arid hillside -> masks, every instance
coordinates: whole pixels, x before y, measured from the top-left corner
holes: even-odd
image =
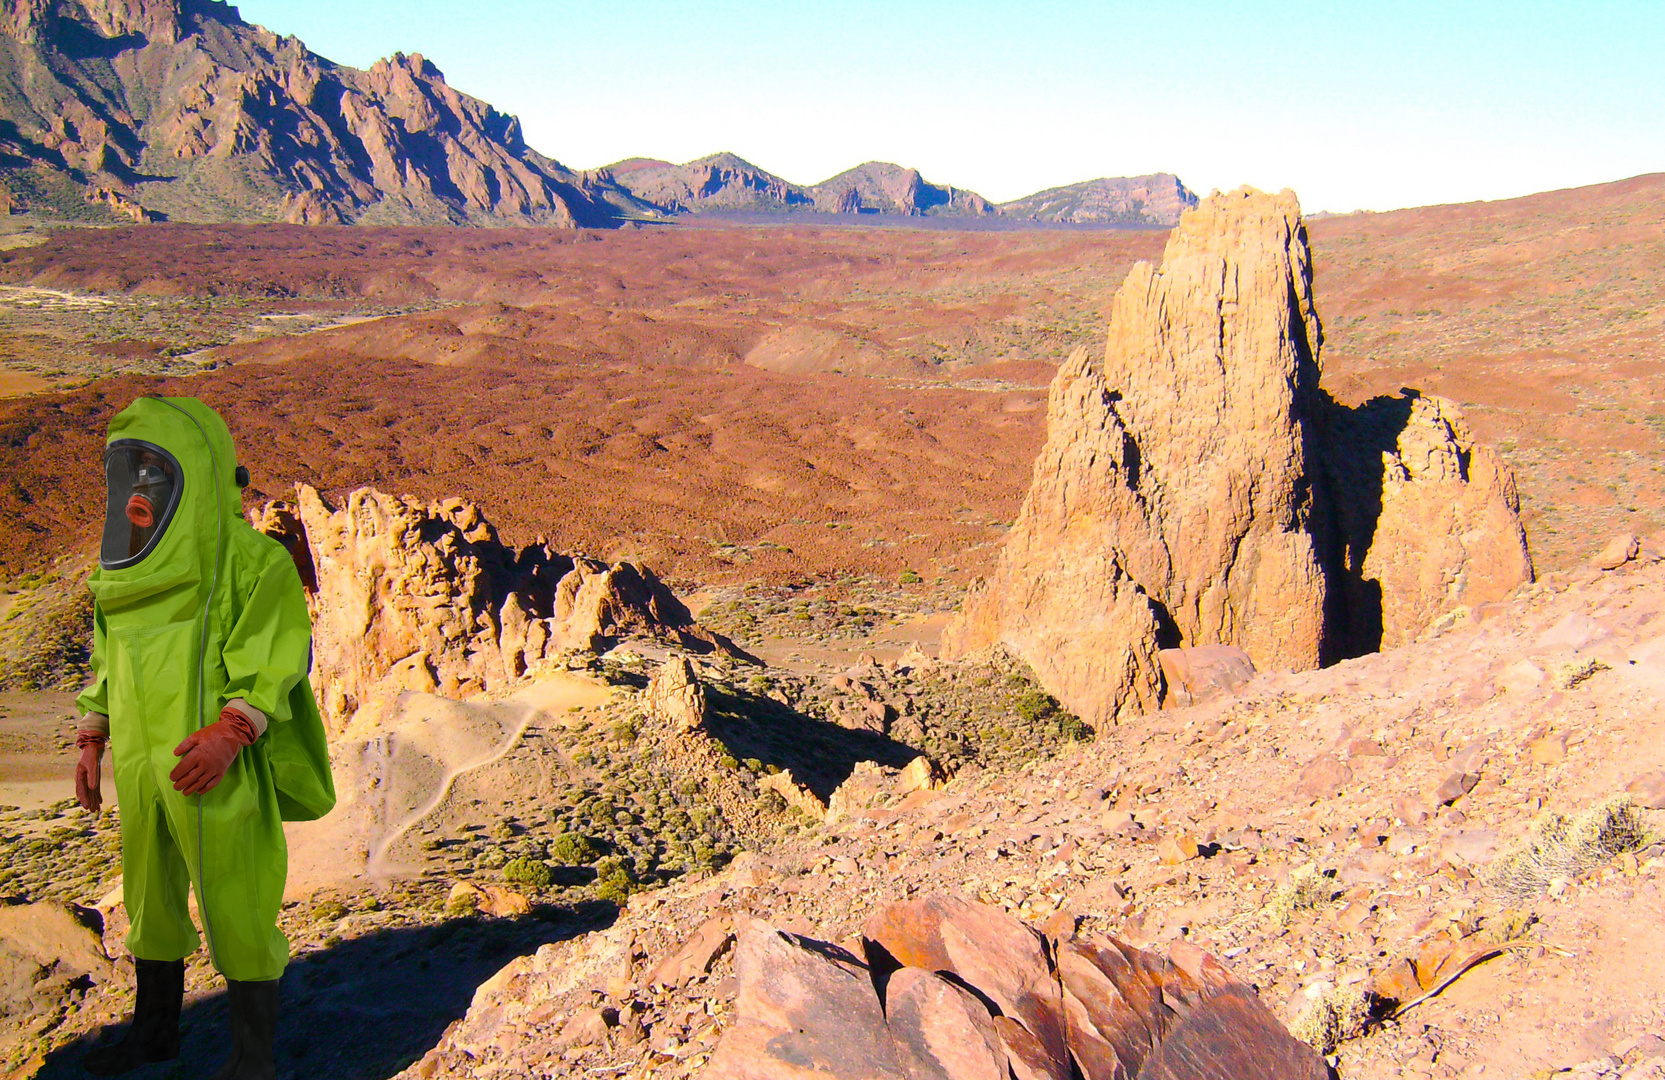
[[[171,226],[58,232],[41,244],[0,253],[5,362],[23,389],[124,372],[131,378],[21,399],[0,410],[9,483],[0,495],[0,559],[13,574],[91,544],[97,432],[112,409],[139,392],[195,393],[229,412],[262,495],[304,480],[337,492],[368,483],[428,496],[467,495],[520,540],[539,534],[594,554],[643,556],[673,577],[784,580],[845,570],[954,576],[988,570],[1018,505],[1042,437],[1044,385],[1072,347],[1102,340],[1104,309],[1132,262],[1158,256],[1166,233],[978,233],[665,227],[617,233]],[[1454,399],[1518,475],[1525,523],[1540,571],[1567,565],[1621,527],[1645,534],[1662,525],[1665,377],[1665,177],[1654,176],[1525,199],[1324,220],[1311,225],[1318,307],[1325,323],[1325,385],[1350,404],[1409,385]]]

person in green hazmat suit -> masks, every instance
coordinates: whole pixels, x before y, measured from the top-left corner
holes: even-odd
[[[215,1080],[275,1077],[272,1053],[280,978],[288,959],[288,941],[277,925],[288,866],[282,821],[316,819],[335,805],[324,734],[309,680],[311,629],[302,586],[291,556],[280,543],[255,531],[241,518],[241,487],[248,483],[222,417],[196,399],[143,397],[112,419],[104,461],[109,494],[99,564],[88,581],[95,600],[91,685],[77,698],[83,711],[75,785],[80,804],[95,813],[101,805],[101,756],[108,741],[119,804],[124,900],[131,927],[126,939],[138,973],[134,1019],[122,1041],[93,1050],[84,1061],[89,1072],[107,1076],[178,1056],[184,959],[201,941],[187,909],[187,888],[193,888],[211,960],[228,981],[233,1050]]]

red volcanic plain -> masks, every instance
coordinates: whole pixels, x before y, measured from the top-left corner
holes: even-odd
[[[1103,310],[1133,261],[1160,257],[1163,232],[957,232],[907,229],[659,228],[620,232],[159,226],[61,232],[39,246],[0,253],[0,283],[185,305],[198,299],[271,311],[416,306],[422,309],[298,335],[273,334],[216,348],[218,367],[184,379],[131,374],[0,404],[0,564],[13,573],[92,548],[100,501],[97,461],[107,417],[138,393],[196,394],[228,415],[261,499],[304,481],[336,493],[365,483],[412,496],[473,498],[515,540],[542,534],[564,548],[607,557],[635,556],[677,580],[770,580],[915,571],[958,577],[988,569],[1022,498],[1044,429],[1045,385],[1058,361],[1077,344],[1102,347]],[[1519,472],[1529,532],[1541,569],[1569,564],[1613,530],[1661,526],[1665,386],[1665,179],[1658,176],[1518,200],[1329,219],[1311,223],[1326,340],[1324,385],[1349,402],[1408,385],[1453,397]],[[70,334],[63,350],[93,352]]]

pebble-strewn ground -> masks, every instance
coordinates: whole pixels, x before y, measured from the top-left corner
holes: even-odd
[[[882,904],[940,890],[992,903],[1039,923],[1064,910],[1143,946],[1184,938],[1220,956],[1289,1023],[1336,987],[1421,996],[1405,960],[1444,975],[1504,944],[1438,996],[1342,1045],[1336,1060],[1342,1077],[1529,1076],[1577,1066],[1598,1075],[1657,1076],[1665,1018],[1665,945],[1646,929],[1665,916],[1665,848],[1658,840],[1521,898],[1493,883],[1501,859],[1541,813],[1586,811],[1638,781],[1636,801],[1664,805],[1665,560],[1550,579],[1412,646],[1314,673],[1260,676],[1238,698],[1170,712],[1116,729],[1085,748],[906,796],[746,856],[719,876],[640,896],[610,931],[546,948],[505,968],[477,997],[469,1015],[409,1076],[693,1075],[731,1022],[734,989],[725,928],[747,915],[826,941],[846,940]],[[1643,810],[1649,829],[1665,827],[1659,811]]]

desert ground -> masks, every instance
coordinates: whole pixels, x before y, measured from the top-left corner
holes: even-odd
[[[333,500],[364,486],[422,501],[468,500],[504,540],[652,567],[705,626],[747,653],[694,658],[713,757],[699,757],[653,695],[676,650],[644,641],[534,669],[511,689],[456,699],[408,690],[364,710],[333,744],[346,814],[290,830],[294,873],[283,922],[298,957],[285,984],[297,1036],[279,1046],[284,1076],[693,1076],[733,1021],[737,954],[752,916],[823,942],[850,941],[885,903],[952,889],[1040,927],[1070,911],[1145,948],[1185,939],[1230,963],[1285,1024],[1410,965],[1413,992],[1491,949],[1442,994],[1321,1048],[1340,1077],[1660,1076],[1664,958],[1636,926],[1659,917],[1659,837],[1505,896],[1481,870],[1546,812],[1587,813],[1660,768],[1660,536],[1665,513],[1665,175],[1521,199],[1310,220],[1326,389],[1350,405],[1409,386],[1450,398],[1514,472],[1538,581],[1488,609],[1459,612],[1404,648],[1308,673],[1263,672],[1232,697],[1094,731],[1073,718],[1009,657],[942,663],[937,638],[973,579],[994,569],[1047,434],[1048,383],[1074,348],[1103,349],[1107,308],[1134,262],[1161,259],[1167,231],[997,231],[663,225],[617,231],[158,225],[31,234],[0,244],[0,571],[7,579],[0,624],[0,895],[80,907],[29,932],[82,959],[1,991],[18,1005],[0,1035],[0,1076],[70,1076],[79,1054],[126,1010],[114,821],[70,808],[72,688],[84,674],[78,584],[96,548],[104,423],[139,393],[196,395],[226,415],[253,478],[246,509],[311,485]],[[213,1067],[223,1007],[211,968],[191,964],[187,1069]],[[923,752],[947,773],[904,791],[901,767]],[[1588,562],[1613,536],[1645,538],[1607,570]]]

